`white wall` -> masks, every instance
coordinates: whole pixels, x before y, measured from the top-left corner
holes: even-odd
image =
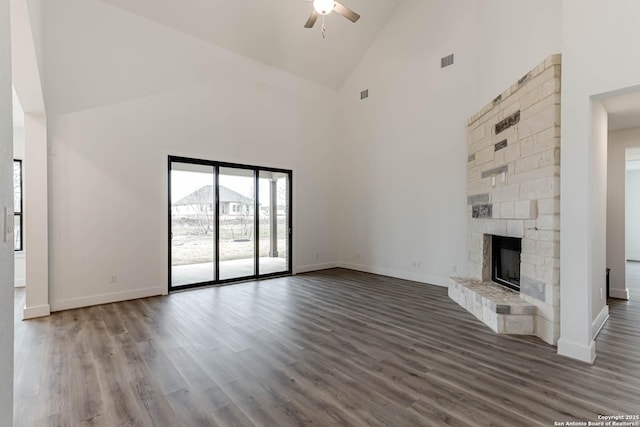
[[[589,188],[591,192],[603,195],[603,197],[591,198],[588,209],[590,214],[591,244],[589,248],[592,253],[590,266],[591,295],[592,336],[597,331],[605,320],[608,312],[606,305],[606,252],[607,174],[608,121],[608,114],[602,102],[594,101],[592,105],[592,134],[594,150],[590,158]]]
[[[627,183],[626,187],[627,203],[625,208],[626,212],[626,252],[628,260],[640,261],[640,170],[627,171]]]
[[[607,245],[606,249],[607,267],[611,269],[610,274],[610,296],[615,298],[628,299],[629,294],[626,284],[626,261],[633,250],[628,247],[631,221],[627,221],[629,206],[625,206],[625,200],[627,204],[636,194],[630,192],[627,184],[626,159],[627,148],[640,146],[640,128],[608,132],[608,142],[607,197]],[[640,234],[638,234],[638,242],[640,245]],[[640,185],[637,190],[640,195]],[[640,203],[640,196],[637,201]]]
[[[14,282],[16,287],[24,287],[26,282],[26,261],[24,239],[24,225],[25,221],[23,219],[23,251],[15,252],[14,259]],[[14,122],[13,131],[13,158],[16,159],[23,160],[23,177],[24,175],[24,127],[23,123],[17,126]],[[24,114],[21,110],[19,104],[16,103],[14,98],[13,109],[20,108],[20,113]],[[23,208],[24,206],[24,181],[23,183]]]
[[[44,48],[46,105],[50,148],[49,165],[50,263],[50,298],[52,310],[164,292],[167,288],[167,154],[223,161],[293,169],[294,269],[298,271],[336,265],[335,223],[338,185],[335,158],[337,93],[309,82],[95,0],[64,0],[45,3]],[[118,275],[117,285],[109,284],[111,275]]]
[[[605,258],[605,243],[598,238],[605,219],[590,208],[606,199],[606,189],[599,186],[593,187],[591,168],[593,159],[603,151],[602,145],[607,143],[597,138],[593,130],[592,96],[640,84],[640,56],[629,54],[640,41],[640,3],[634,0],[618,0],[614,2],[603,2],[599,0],[563,0],[563,48],[562,139],[561,242],[561,337],[559,344],[559,353],[589,362],[595,358],[595,345],[593,341],[592,324],[599,313],[595,312],[592,297],[601,285],[599,271],[594,278],[593,266]]]
[[[13,412],[13,334],[14,291],[13,274],[14,266],[13,251],[13,241],[4,242],[3,235],[4,225],[4,215],[0,215],[0,416],[0,424],[10,426]],[[13,183],[12,168],[13,150],[12,141],[11,72],[9,0],[0,0],[0,212],[3,212],[5,206],[12,209],[13,201]]]
[[[442,285],[447,285],[449,275],[464,275],[467,268],[466,235],[466,168],[467,158],[466,127],[468,118],[548,56],[561,51],[560,34],[561,9],[558,1],[442,1],[406,0],[398,8],[395,14],[366,53],[340,92],[342,181],[343,191],[340,243],[342,266]],[[454,66],[440,69],[440,58],[451,53],[455,55]],[[369,88],[369,98],[360,102],[359,92]]]
[[[42,0],[12,0],[11,7],[12,69],[13,84],[24,113],[24,160],[23,167],[24,217],[24,247],[29,249],[24,255],[24,274],[24,281],[28,284],[25,295],[24,319],[48,315],[50,311],[49,303],[48,214],[48,172],[46,116],[42,88],[43,69],[42,34]]]

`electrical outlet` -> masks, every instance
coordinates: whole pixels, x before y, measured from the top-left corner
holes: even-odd
[[[604,298],[604,294],[602,286],[600,289],[600,299],[602,300]]]
[[[316,260],[319,259],[320,255],[321,254],[317,253],[316,252],[315,257]]]
[[[453,264],[451,270],[453,273],[457,272],[457,265],[455,264]]]
[[[110,281],[111,284],[117,284],[118,280],[118,279],[117,275],[112,275]]]
[[[360,260],[360,253],[357,253],[356,255],[356,259],[359,260]]]

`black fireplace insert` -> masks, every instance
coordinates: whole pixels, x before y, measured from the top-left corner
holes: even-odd
[[[492,280],[497,283],[516,291],[520,291],[520,272],[521,250],[521,239],[494,235],[492,238]]]

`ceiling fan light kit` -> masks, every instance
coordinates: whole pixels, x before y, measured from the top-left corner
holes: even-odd
[[[320,15],[323,17],[322,34],[324,39],[324,34],[325,30],[324,25],[324,16],[334,11],[355,23],[360,17],[360,15],[338,2],[333,0],[313,0],[313,10],[304,27],[307,28],[312,28]]]
[[[322,15],[326,15],[330,13],[333,9],[335,4],[335,0],[314,0],[313,2],[313,6],[316,11],[320,14]]]

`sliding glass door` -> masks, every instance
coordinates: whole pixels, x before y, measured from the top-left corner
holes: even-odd
[[[291,171],[169,156],[169,290],[203,285],[218,284],[239,280],[251,279],[291,273]]]
[[[219,204],[218,208],[220,237],[219,241],[220,261],[220,279],[224,280],[255,275],[256,270],[255,255],[255,205],[256,201],[255,192],[255,170],[238,168],[220,167],[219,172]]]
[[[215,280],[215,243],[216,239],[215,224],[215,202],[214,198],[215,180],[214,168],[211,166],[179,162],[172,162],[170,171],[171,227],[170,231],[171,263],[171,287],[179,287],[195,283],[209,282]]]
[[[289,257],[290,238],[289,231],[289,209],[290,205],[289,194],[289,175],[285,173],[260,170],[258,183],[260,208],[259,259],[259,268],[262,273],[273,273],[286,270]]]

